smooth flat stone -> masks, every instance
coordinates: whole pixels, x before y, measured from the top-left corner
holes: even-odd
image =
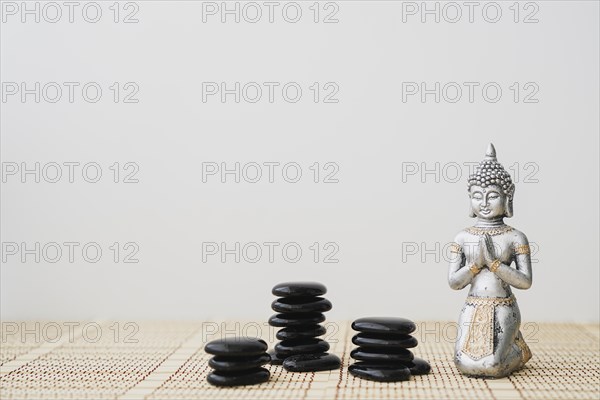
[[[418,342],[416,338],[410,335],[392,334],[366,333],[359,333],[352,337],[352,343],[358,346],[373,348],[413,348],[417,346]]]
[[[284,282],[277,285],[273,287],[272,292],[273,295],[281,297],[305,296],[319,296],[324,295],[327,291],[326,287],[322,284],[317,282]]]
[[[415,357],[411,362],[402,363],[410,369],[412,375],[420,375],[427,374],[431,371],[431,367],[429,363],[425,360],[420,358]]]
[[[207,381],[211,384],[217,386],[236,386],[257,384],[267,382],[270,376],[269,370],[262,368],[256,368],[251,370],[234,372],[214,371],[208,374]]]
[[[277,327],[299,326],[304,325],[313,325],[318,324],[325,321],[325,316],[321,313],[281,313],[273,315],[269,319],[269,325]]]
[[[235,371],[246,370],[256,368],[268,363],[272,360],[268,354],[265,353],[261,355],[253,357],[239,357],[217,356],[212,357],[209,361],[208,365],[213,369],[219,371]]]
[[[286,357],[278,354],[273,350],[267,352],[271,359],[270,364],[273,365],[282,365]]]
[[[233,337],[229,338],[225,338],[211,341],[212,342],[207,343],[204,349],[206,353],[218,356],[257,356],[266,352],[268,347],[267,343],[261,339],[246,337]]]
[[[293,339],[291,340],[284,340],[275,345],[275,351],[282,356],[289,356],[301,354],[319,353],[323,353],[328,351],[330,347],[326,341],[319,339]]]
[[[355,320],[352,324],[352,329],[357,331],[375,333],[385,333],[408,334],[412,333],[416,328],[415,323],[405,318],[389,317],[368,317]]]
[[[359,347],[351,351],[350,355],[354,360],[369,361],[374,361],[387,363],[392,362],[408,362],[413,360],[414,356],[412,352],[406,349],[400,348],[392,349],[370,348]]]
[[[283,340],[305,338],[311,338],[323,335],[326,333],[326,328],[321,325],[310,325],[308,326],[293,326],[281,329],[276,333],[276,338],[279,340]]]
[[[340,368],[341,362],[340,358],[334,354],[324,353],[322,354],[304,354],[287,357],[283,363],[283,367],[288,371],[293,372],[313,372],[338,369]]]
[[[353,375],[359,378],[369,380],[381,382],[388,382],[405,381],[410,379],[411,373],[409,368],[399,365],[370,363],[368,362],[362,362],[358,363],[354,363],[348,367],[348,371]]]
[[[271,306],[274,311],[282,313],[299,312],[326,312],[332,309],[332,303],[327,299],[320,297],[289,297],[285,298],[280,298],[272,302]]]

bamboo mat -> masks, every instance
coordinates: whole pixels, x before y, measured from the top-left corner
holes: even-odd
[[[103,322],[3,322],[0,357],[0,399],[87,398],[158,399],[438,399],[600,399],[600,329],[598,324],[547,324],[525,323],[521,330],[534,355],[526,368],[506,378],[496,380],[468,378],[459,374],[452,362],[453,339],[456,335],[456,324],[451,322],[419,322],[415,334],[420,343],[414,350],[415,355],[430,361],[433,370],[429,375],[412,377],[409,382],[381,383],[357,379],[347,372],[350,351],[354,348],[350,339],[354,333],[347,322],[328,322],[326,339],[331,345],[330,351],[342,357],[342,369],[315,373],[288,373],[279,366],[269,366],[272,378],[265,384],[233,388],[216,388],[206,383],[208,355],[203,352],[205,342],[225,336],[242,335],[262,337],[273,347],[276,342],[275,331],[264,322]]]

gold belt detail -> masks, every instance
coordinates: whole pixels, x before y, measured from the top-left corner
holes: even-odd
[[[474,360],[478,360],[489,355],[493,354],[493,345],[494,340],[493,336],[495,309],[496,306],[510,305],[514,303],[515,299],[512,295],[504,298],[492,297],[481,297],[469,296],[466,300],[466,305],[471,305],[475,307],[468,329],[467,335],[463,344],[462,352]]]

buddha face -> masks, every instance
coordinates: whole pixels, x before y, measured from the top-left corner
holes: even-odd
[[[484,219],[492,219],[505,216],[506,212],[505,207],[506,201],[505,203],[506,197],[501,188],[495,185],[490,185],[485,188],[474,185],[470,187],[469,193],[471,202],[471,207],[474,214],[478,217]]]

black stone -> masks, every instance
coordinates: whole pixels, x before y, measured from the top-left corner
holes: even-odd
[[[306,354],[290,356],[283,361],[283,366],[287,371],[294,372],[313,372],[329,370],[339,369],[341,365],[341,361],[339,357],[333,354],[325,353],[320,354]]]
[[[282,313],[273,315],[269,319],[269,325],[277,327],[299,326],[304,325],[312,325],[317,324],[323,322],[325,318],[324,314],[320,313]]]
[[[319,296],[324,295],[327,291],[326,287],[322,284],[317,282],[285,282],[277,285],[272,289],[272,294],[276,296],[283,297],[289,297],[300,296],[304,297],[311,296]]]
[[[268,347],[267,343],[260,339],[248,337],[232,337],[210,341],[204,348],[206,353],[218,356],[257,356],[266,352]]]
[[[414,357],[413,353],[407,349],[399,348],[393,349],[371,348],[358,347],[351,352],[350,356],[357,360],[365,361],[390,362],[405,362],[412,361]]]
[[[282,341],[275,345],[275,350],[279,355],[286,356],[315,353],[323,353],[329,350],[330,346],[326,341],[319,339],[292,339]]]
[[[273,350],[267,352],[271,359],[270,364],[273,365],[282,365],[286,357],[282,355],[278,354]]]
[[[218,371],[213,371],[207,375],[207,381],[211,384],[217,386],[229,386],[252,385],[266,382],[269,380],[270,374],[269,370],[262,368],[256,368],[245,371],[230,372]]]
[[[410,335],[392,334],[364,333],[357,333],[352,339],[353,344],[367,348],[413,348],[417,346],[418,342],[416,338]]]
[[[401,365],[387,364],[382,364],[367,362],[361,362],[359,363],[354,363],[348,367],[348,371],[353,375],[359,378],[369,380],[381,382],[388,382],[405,381],[410,379],[411,373],[409,368]]]
[[[427,361],[420,358],[415,357],[411,362],[402,363],[405,365],[410,369],[412,375],[420,375],[427,374],[431,371],[431,367],[429,363]]]
[[[308,326],[294,326],[281,329],[276,333],[276,338],[279,340],[295,339],[304,338],[311,338],[323,335],[326,333],[326,328],[321,325],[310,325]]]
[[[252,357],[239,357],[217,356],[210,359],[208,365],[215,370],[220,371],[235,371],[246,370],[256,368],[268,363],[272,360],[268,354],[265,353],[261,355]]]
[[[368,317],[366,318],[362,318],[355,320],[352,324],[352,329],[363,332],[376,333],[386,333],[405,334],[409,334],[415,331],[416,327],[415,323],[405,318],[387,317]]]
[[[282,313],[299,312],[326,312],[332,309],[332,305],[330,301],[321,297],[290,297],[286,298],[280,298],[274,301],[271,306],[274,311]]]

